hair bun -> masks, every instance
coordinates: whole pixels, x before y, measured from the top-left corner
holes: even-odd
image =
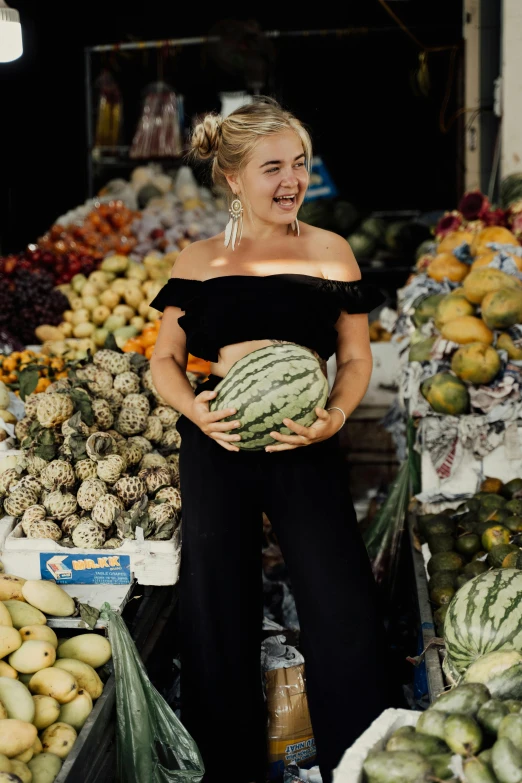
[[[212,114],[207,114],[202,121],[195,126],[191,141],[192,151],[199,158],[204,160],[216,156],[219,141],[221,125],[223,120],[220,115]]]

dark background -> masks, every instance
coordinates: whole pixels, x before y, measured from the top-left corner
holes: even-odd
[[[87,195],[84,70],[85,45],[208,34],[224,16],[242,20],[255,19],[262,30],[283,30],[364,27],[368,31],[355,35],[272,40],[260,58],[265,62],[263,91],[274,95],[311,127],[316,152],[322,155],[342,195],[364,210],[380,210],[453,208],[458,196],[462,171],[461,143],[462,125],[454,121],[448,134],[440,132],[439,116],[449,77],[451,87],[446,115],[449,119],[461,104],[458,57],[454,71],[449,75],[449,52],[429,54],[431,89],[428,98],[414,95],[409,74],[418,67],[418,49],[375,0],[345,3],[334,10],[333,5],[273,4],[177,4],[149,0],[133,9],[132,3],[91,0],[87,3],[11,0],[23,19],[24,56],[14,63],[0,65],[0,252],[16,252],[43,233],[59,215],[83,202]],[[126,123],[124,144],[131,142],[146,85],[157,79],[159,66],[164,68],[164,79],[184,95],[188,122],[195,113],[219,109],[218,91],[245,88],[244,67],[234,73],[224,70],[207,46],[182,48],[161,63],[156,52],[134,52],[130,57],[93,55],[93,78],[103,65],[111,68],[122,90]],[[407,0],[389,4],[427,46],[460,43],[462,35],[461,4],[450,0]],[[117,174],[109,167],[99,184]]]

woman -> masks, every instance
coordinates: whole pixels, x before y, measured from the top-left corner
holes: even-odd
[[[312,146],[307,132],[298,120],[269,99],[239,108],[225,119],[209,114],[195,129],[191,146],[199,159],[211,159],[214,184],[225,189],[232,204],[231,221],[225,234],[189,245],[177,258],[171,279],[151,305],[165,312],[151,365],[154,381],[161,395],[182,414],[178,426],[181,436],[180,475],[183,503],[180,613],[182,656],[182,720],[200,747],[206,768],[205,783],[264,783],[266,776],[266,722],[260,673],[260,646],[263,608],[261,566],[262,511],[267,514],[278,538],[292,581],[300,623],[310,711],[323,781],[328,783],[343,753],[386,705],[380,656],[381,628],[376,611],[373,579],[346,486],[336,435],[366,392],[372,365],[366,314],[381,301],[379,293],[360,283],[359,267],[346,241],[332,233],[296,221],[308,185]],[[263,451],[245,452],[238,449],[240,420],[224,420],[237,412],[233,409],[210,411],[209,404],[216,396],[215,387],[236,363],[251,352],[282,342],[305,346],[323,361],[336,352],[338,373],[327,404],[316,409],[317,421],[307,428],[285,419],[290,435],[272,431],[272,441]],[[185,374],[187,351],[212,363],[212,376],[194,393]]]

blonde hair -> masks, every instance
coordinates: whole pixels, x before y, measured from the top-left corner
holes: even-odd
[[[201,160],[212,160],[212,178],[214,185],[230,197],[232,194],[225,175],[240,174],[241,170],[248,162],[257,141],[264,136],[273,135],[291,129],[298,135],[302,143],[306,158],[306,165],[310,169],[312,154],[312,145],[309,133],[300,121],[292,114],[281,107],[275,100],[265,97],[255,98],[253,103],[245,105],[237,109],[224,119],[218,114],[207,114],[202,121],[195,126],[191,141],[192,156]]]

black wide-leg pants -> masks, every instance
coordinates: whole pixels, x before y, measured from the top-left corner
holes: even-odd
[[[337,438],[283,453],[229,453],[182,416],[178,425],[182,438],[180,464],[182,503],[182,551],[179,592],[181,647],[181,719],[200,749],[206,768],[204,783],[263,783],[266,779],[266,720],[260,666],[263,606],[261,550],[263,510],[272,524],[289,571],[300,623],[309,705],[323,783],[331,783],[331,774],[344,752],[387,705],[383,629],[377,612],[376,589],[365,548],[358,532],[353,505],[347,489]],[[213,379],[197,392],[213,387],[218,380]]]

